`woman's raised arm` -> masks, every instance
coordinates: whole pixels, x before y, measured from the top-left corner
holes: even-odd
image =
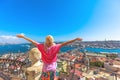
[[[61,43],[61,47],[62,47],[66,45],[76,41],[77,40],[81,41],[82,39],[81,38],[77,38],[66,42]]]
[[[35,41],[27,37],[22,34],[19,34],[15,35],[19,38],[22,38],[32,43],[33,45],[37,46],[38,42]]]

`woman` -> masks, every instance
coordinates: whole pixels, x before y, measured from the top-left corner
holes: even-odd
[[[46,38],[46,40],[44,44],[41,44],[27,37],[26,37],[22,34],[18,34],[17,37],[22,38],[30,42],[38,48],[42,55],[43,67],[42,71],[43,71],[42,75],[40,80],[46,80],[43,78],[48,78],[49,77],[51,78],[47,80],[55,80],[56,76],[55,74],[57,65],[57,53],[59,52],[60,48],[64,46],[77,40],[81,40],[79,41],[83,40],[81,38],[77,38],[66,42],[64,42],[60,44],[55,44],[54,41],[53,37],[50,35],[49,34]]]

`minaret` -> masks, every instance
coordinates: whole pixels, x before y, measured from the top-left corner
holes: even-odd
[[[90,66],[89,59],[86,54],[86,50],[84,50],[83,55],[84,53],[83,58],[83,60],[86,67],[86,73],[88,71]]]

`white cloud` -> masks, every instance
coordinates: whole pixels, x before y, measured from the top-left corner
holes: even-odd
[[[16,44],[22,43],[26,42],[22,39],[15,37],[17,36],[7,35],[1,35],[0,38],[0,44],[7,44],[5,43],[12,44]]]
[[[7,36],[4,35],[0,36],[0,38],[7,39],[19,39],[17,37],[13,36]]]

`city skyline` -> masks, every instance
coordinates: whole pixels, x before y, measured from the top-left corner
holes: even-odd
[[[81,37],[85,41],[107,40],[120,40],[120,30],[119,32],[120,26],[120,1],[118,0],[92,0],[93,1],[87,0],[75,0],[77,1],[71,0],[62,0],[58,1],[54,0],[49,1],[47,0],[42,1],[40,0],[33,0],[35,1],[29,0],[23,0],[19,1],[11,0],[12,1],[6,0],[8,1],[1,1],[0,4],[0,12],[1,10],[0,17],[0,43],[3,42],[12,42],[16,41],[16,43],[25,42],[24,40],[16,38],[15,35],[19,33],[23,33],[27,36],[37,41],[44,41],[46,36],[50,34],[54,36],[56,42],[57,41],[64,41],[76,38],[77,37]]]

